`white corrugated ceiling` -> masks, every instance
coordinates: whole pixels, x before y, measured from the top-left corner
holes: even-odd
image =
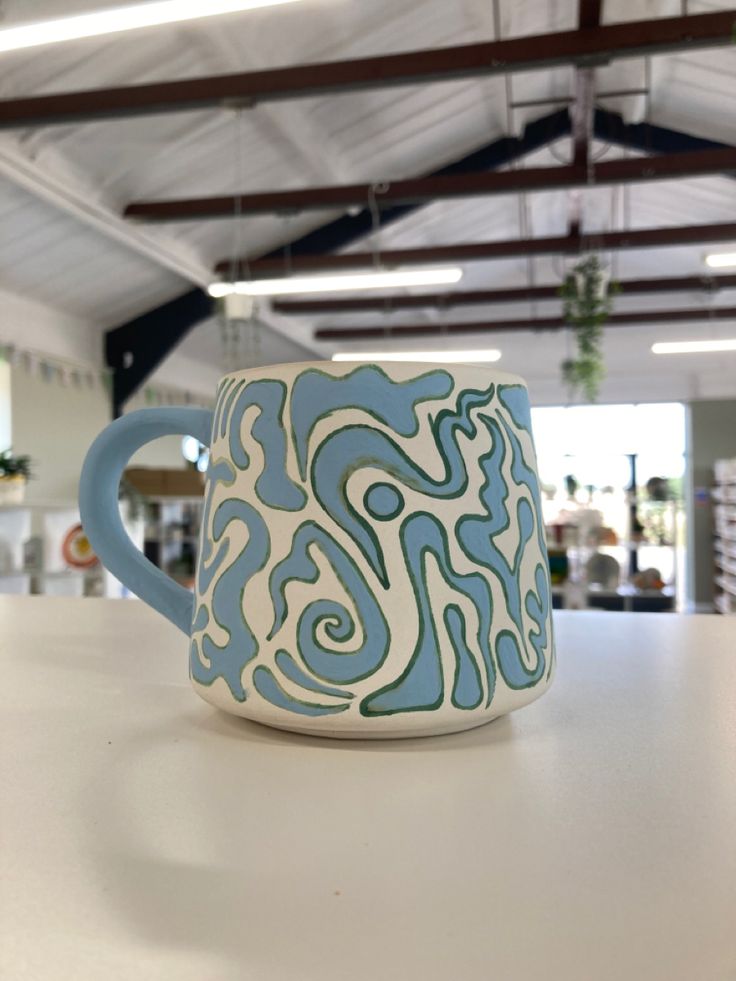
[[[239,222],[201,222],[136,229],[128,242],[119,216],[128,201],[399,178],[434,170],[554,109],[553,105],[532,106],[509,113],[504,79],[494,78],[270,104],[240,113],[217,110],[0,133],[0,286],[108,327],[137,315],[205,281],[214,262],[237,251],[260,255],[338,216],[334,213],[254,217]],[[304,0],[303,4],[1,55],[0,98],[167,80],[464,43],[494,37],[494,3],[490,0]],[[736,145],[736,57],[732,48],[652,58],[649,75],[642,59],[616,62],[596,72],[599,92],[652,85],[648,97],[612,98],[600,104],[633,120],[647,119],[689,133]],[[601,230],[736,220],[736,181],[725,177],[585,192],[585,228]],[[381,248],[519,237],[523,222],[517,198],[446,202],[427,207],[380,233]],[[500,0],[501,34],[505,38],[574,28],[578,0]],[[467,265],[463,288],[557,282],[563,270],[560,260],[540,257]],[[702,247],[626,252],[614,259],[615,274],[622,277],[702,273]],[[528,235],[564,234],[570,205],[564,191],[527,196],[524,223]],[[547,100],[572,94],[572,69],[514,75],[510,93],[516,101]],[[37,18],[114,5],[100,0],[5,0],[5,24]],[[606,0],[605,22],[680,15],[682,0]],[[519,318],[545,312],[545,307],[512,306],[449,312],[448,319]],[[210,328],[187,341],[193,357],[218,361],[217,331]],[[570,140],[562,140],[522,161],[521,165],[549,165],[570,159]],[[310,343],[312,324],[295,320],[285,327],[300,344]],[[620,301],[622,307],[685,303],[681,296]],[[728,8],[730,4],[689,0],[690,14]],[[594,155],[611,160],[623,151],[597,142]],[[409,314],[408,321],[437,318],[431,311]],[[353,316],[348,323],[375,322],[376,316]],[[322,317],[318,323],[341,324],[345,319]],[[407,322],[407,315],[392,314],[390,323]],[[735,303],[733,292],[714,301]]]

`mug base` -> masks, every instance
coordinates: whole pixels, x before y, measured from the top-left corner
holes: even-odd
[[[383,741],[403,739],[411,739],[450,735],[481,727],[510,713],[503,712],[498,714],[461,722],[457,720],[442,725],[437,723],[430,726],[410,728],[405,725],[398,725],[394,727],[377,729],[352,729],[318,728],[311,726],[301,726],[297,723],[286,725],[258,718],[239,716],[266,728],[301,736],[310,736],[323,739],[363,741]],[[231,715],[235,714],[220,708],[226,714]]]

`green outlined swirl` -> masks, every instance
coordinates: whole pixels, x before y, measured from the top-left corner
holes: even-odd
[[[506,384],[457,389],[450,372],[435,368],[401,381],[367,364],[340,374],[308,367],[290,384],[280,379],[231,377],[221,386],[214,421],[214,444],[207,488],[191,652],[191,677],[205,686],[222,679],[238,702],[256,694],[286,716],[360,716],[364,719],[451,708],[459,712],[485,711],[502,685],[511,690],[530,689],[549,678],[554,658],[549,579],[527,391],[520,385]],[[275,532],[285,517],[294,522],[287,547]],[[392,644],[392,636],[407,637],[407,623],[416,633],[410,646]],[[249,595],[260,596],[258,611],[249,611]],[[250,491],[240,493],[242,474]]]

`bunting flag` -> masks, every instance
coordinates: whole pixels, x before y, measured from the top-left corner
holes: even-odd
[[[36,351],[19,349],[17,345],[0,341],[0,363],[6,363],[15,368],[19,368],[32,377],[38,377],[46,383],[55,384],[78,391],[83,389],[104,391],[108,397],[112,391],[112,373],[107,369],[95,369],[83,364],[72,362]],[[187,390],[168,386],[148,385],[130,398],[126,406],[127,410],[162,405],[195,405],[205,407],[214,407],[214,401]]]

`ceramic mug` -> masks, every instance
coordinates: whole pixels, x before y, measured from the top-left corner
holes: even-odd
[[[472,365],[355,364],[315,362],[245,370],[227,375],[219,385],[215,409],[155,408],[132,413],[110,424],[95,441],[85,461],[80,488],[81,517],[93,548],[111,573],[190,637],[190,678],[198,694],[218,708],[279,728],[335,737],[380,738],[446,733],[476,726],[535,700],[550,684],[554,663],[550,585],[527,388],[521,378]],[[147,561],[126,536],[118,510],[118,484],[127,461],[144,443],[168,434],[189,434],[210,447],[194,596]]]

